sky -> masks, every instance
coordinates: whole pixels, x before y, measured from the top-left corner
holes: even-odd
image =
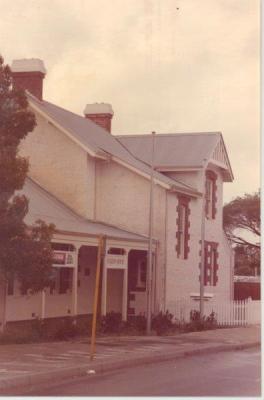
[[[44,83],[44,99],[82,115],[86,104],[96,102],[110,102],[115,112],[112,123],[112,133],[117,134],[168,133],[222,131],[235,178],[234,182],[224,184],[224,201],[228,202],[237,196],[257,191],[259,187],[260,163],[260,0],[60,0],[0,0],[1,19],[0,30],[0,53],[9,64],[16,58],[39,58],[43,60],[48,71]]]

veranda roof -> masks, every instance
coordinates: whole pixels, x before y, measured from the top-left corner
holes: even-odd
[[[102,235],[113,238],[135,241],[148,241],[147,237],[123,230],[113,226],[102,223],[92,221],[84,218],[78,215],[68,207],[56,198],[34,181],[28,177],[22,190],[17,192],[16,194],[24,194],[29,200],[29,211],[25,218],[25,222],[31,226],[36,220],[41,219],[47,223],[52,223],[56,225],[56,230],[71,233],[87,234],[87,236]]]

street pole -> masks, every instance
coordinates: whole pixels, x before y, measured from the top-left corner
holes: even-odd
[[[201,224],[201,258],[200,263],[201,261],[200,276],[200,319],[202,319],[204,315],[204,282],[205,260],[205,253],[204,249],[205,237],[205,217],[206,219],[205,211],[206,191],[205,187],[206,183],[206,176],[205,172],[206,166],[206,159],[204,160],[205,164],[204,167],[202,171],[202,182],[203,186],[202,197],[202,203]]]
[[[95,348],[96,328],[97,317],[98,301],[99,294],[100,274],[101,266],[102,254],[103,248],[102,250],[103,244],[103,237],[102,234],[99,238],[97,257],[96,275],[95,286],[94,302],[93,307],[92,329],[91,341],[90,354],[90,361],[92,361],[94,357]]]
[[[155,141],[155,132],[152,132],[152,139],[151,162],[151,169],[150,190],[149,213],[149,235],[148,252],[147,275],[147,332],[148,336],[151,332],[152,302],[152,253],[153,231],[153,199],[154,177],[154,163]]]

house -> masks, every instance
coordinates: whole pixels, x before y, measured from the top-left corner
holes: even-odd
[[[36,217],[55,222],[57,230],[54,239],[54,269],[59,270],[60,279],[68,283],[57,283],[53,288],[38,295],[39,305],[38,311],[32,311],[36,300],[29,294],[25,295],[9,290],[5,302],[6,321],[24,319],[31,319],[41,315],[47,318],[69,314],[80,315],[91,313],[98,235],[104,235],[105,241],[101,296],[101,312],[114,311],[122,312],[123,318],[146,313],[146,264],[148,244],[151,167],[151,135],[115,136],[111,133],[112,107],[104,103],[86,105],[83,117],[42,99],[43,83],[46,73],[43,61],[37,59],[15,60],[12,65],[14,85],[26,89],[30,108],[35,113],[37,125],[34,131],[28,135],[21,145],[20,154],[29,157],[30,163],[29,177],[23,191],[30,199],[29,224]],[[176,134],[158,134],[155,138],[153,209],[153,244],[152,313],[168,309],[177,298],[192,298],[195,307],[199,298],[202,226],[205,234],[205,266],[204,270],[205,298],[218,302],[233,298],[233,259],[232,250],[223,231],[222,225],[223,183],[233,181],[233,175],[221,132]],[[70,271],[62,259],[72,252]],[[28,310],[24,313],[17,312],[18,306]],[[203,193],[207,194],[203,204]]]
[[[253,300],[260,300],[261,298],[261,287],[260,276],[243,276],[235,275],[234,278],[234,300],[244,300],[250,298]]]

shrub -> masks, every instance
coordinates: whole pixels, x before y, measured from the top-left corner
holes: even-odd
[[[123,327],[124,327],[124,323],[122,321],[122,317],[121,313],[116,312],[112,311],[101,318],[100,325],[100,329],[99,327],[100,332],[105,333],[120,333]]]
[[[191,310],[190,315],[190,322],[184,325],[183,326],[183,331],[185,332],[200,331],[206,330],[215,329],[217,325],[216,314],[212,311],[210,315],[206,317],[207,316],[203,316],[203,318],[200,317],[200,312],[196,310]]]
[[[136,315],[138,316],[129,317],[127,322],[124,325],[124,333],[129,334],[138,334],[142,335],[146,330],[146,317],[143,315]]]
[[[66,340],[74,337],[78,335],[79,331],[78,327],[75,322],[73,317],[67,317],[63,319],[62,319],[59,324],[57,328],[53,334],[53,339],[58,340]]]
[[[162,311],[152,318],[152,328],[156,331],[157,335],[163,335],[168,333],[172,330],[173,326],[173,315],[167,310],[164,314]]]

